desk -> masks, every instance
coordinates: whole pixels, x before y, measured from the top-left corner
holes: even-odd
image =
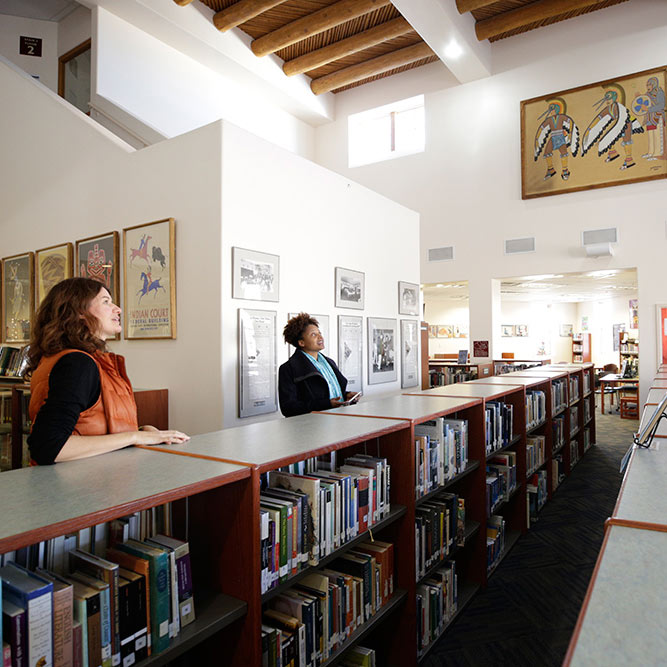
[[[639,378],[624,378],[618,374],[608,374],[599,379],[601,390],[601,414],[604,414],[604,394],[605,384],[621,384],[632,385],[638,388]]]

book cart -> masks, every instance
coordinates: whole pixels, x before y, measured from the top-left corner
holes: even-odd
[[[245,639],[248,607],[247,590],[249,575],[246,565],[255,549],[246,527],[254,524],[250,470],[243,466],[194,458],[180,459],[157,451],[129,448],[100,456],[56,465],[27,468],[3,473],[0,488],[0,504],[3,508],[3,519],[0,525],[0,553],[4,553],[97,525],[131,513],[171,502],[176,515],[176,505],[206,506],[215,520],[215,540],[209,539],[212,533],[210,523],[202,533],[198,522],[184,523],[174,530],[175,536],[189,540],[192,554],[196,617],[170,644],[169,648],[138,663],[142,665],[164,665],[213,635],[219,637],[226,632],[229,647]],[[219,563],[219,570],[199,567],[204,561]],[[234,544],[234,549],[221,548],[225,544]],[[224,565],[224,576],[218,576]]]

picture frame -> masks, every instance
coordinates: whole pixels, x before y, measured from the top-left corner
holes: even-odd
[[[515,336],[518,337],[527,337],[528,335],[528,329],[527,325],[523,324],[519,324],[521,325],[515,325]]]
[[[438,331],[439,325],[428,325],[428,337],[431,338],[437,338],[438,336]]]
[[[73,244],[68,242],[36,250],[34,263],[35,279],[35,309],[39,306],[52,287],[63,280],[73,276]]]
[[[30,339],[31,327],[34,310],[34,254],[33,251],[11,256],[2,259],[2,341],[6,343],[27,343]]]
[[[515,326],[513,325],[501,325],[501,337],[513,337],[516,335],[515,332]]]
[[[341,267],[335,267],[335,307],[363,310],[365,302],[365,273]]]
[[[238,308],[238,341],[239,345],[238,402],[239,417],[244,418],[276,412],[278,408],[276,395],[277,381],[276,356],[276,311],[257,310]]]
[[[397,349],[399,342],[397,336],[397,323],[395,319],[383,318],[374,318],[368,317],[368,383],[373,384],[378,384],[396,381],[398,376],[397,371],[398,360],[397,355]]]
[[[573,335],[573,324],[561,324],[560,327],[560,337],[572,337]]]
[[[176,339],[176,259],[175,222],[173,218],[166,218],[152,222],[141,224],[123,229],[123,311],[124,337],[129,340],[148,339]]]
[[[332,357],[334,347],[329,338],[330,332],[329,319],[329,315],[321,314],[310,314],[310,316],[318,321],[320,331],[323,337],[325,346],[321,352],[327,356]],[[296,348],[295,348],[287,342],[288,354],[290,357],[294,352]],[[287,314],[288,320],[300,313],[295,312],[290,312]]]
[[[401,388],[407,388],[419,385],[419,321],[402,319],[400,322],[401,332]]]
[[[473,341],[473,358],[489,358],[489,340],[484,340],[482,341]]]
[[[419,285],[417,284],[402,281],[398,281],[398,302],[399,306],[398,311],[400,315],[410,315],[419,316]]]
[[[362,316],[344,315],[338,315],[338,365],[340,372],[348,379],[347,390],[356,392],[363,391],[363,320]]]
[[[280,259],[278,255],[237,247],[232,247],[232,298],[248,300],[275,302],[279,302],[280,278]]]
[[[661,114],[656,108],[660,99],[664,100],[667,80],[667,67],[659,67],[613,78],[521,101],[521,155],[522,199],[526,199],[637,182],[667,178],[667,143],[664,108]],[[613,121],[623,117],[628,118],[628,123]]]
[[[109,292],[114,303],[120,306],[119,234],[116,230],[75,241],[75,263],[74,276],[90,278],[101,282]]]

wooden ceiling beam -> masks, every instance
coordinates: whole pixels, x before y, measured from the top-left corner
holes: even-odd
[[[283,70],[288,77],[305,72],[386,41],[413,31],[412,26],[401,16],[362,32],[306,54],[284,63]]]
[[[192,2],[194,0],[174,0],[175,4],[176,4],[180,6],[186,6]]]
[[[219,31],[224,32],[245,22],[272,8],[284,3],[286,0],[241,0],[216,13],[213,18],[213,22],[215,26]]]
[[[481,21],[477,21],[475,25],[475,31],[479,41],[495,37],[506,32],[572,11],[599,4],[601,0],[538,0],[530,4],[505,12]]]
[[[427,43],[421,42],[420,43],[394,51],[358,64],[347,67],[332,73],[312,80],[310,89],[317,95],[363,80],[434,55]]]
[[[498,0],[456,0],[456,5],[458,10],[460,14],[473,11],[490,5],[495,3]]]
[[[251,45],[252,52],[259,57],[273,53],[281,49],[331,28],[385,6],[391,4],[390,0],[340,0],[335,3],[294,21],[253,41]]]

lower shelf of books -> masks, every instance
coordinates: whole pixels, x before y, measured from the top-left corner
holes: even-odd
[[[505,540],[504,547],[500,555],[490,567],[488,571],[488,577],[492,574],[518,540],[521,534],[521,532],[517,530],[508,530],[505,536]]]
[[[428,654],[437,642],[454,622],[471,601],[480,588],[479,584],[467,581],[458,588],[457,602],[457,606],[456,610],[453,614],[447,621],[430,643],[418,651],[418,660],[421,662]]]
[[[217,632],[223,629],[247,613],[247,603],[227,595],[221,594],[207,594],[197,590],[196,616],[195,620],[183,628],[178,636],[171,641],[168,649],[135,664],[139,667],[156,667],[167,664]]]

